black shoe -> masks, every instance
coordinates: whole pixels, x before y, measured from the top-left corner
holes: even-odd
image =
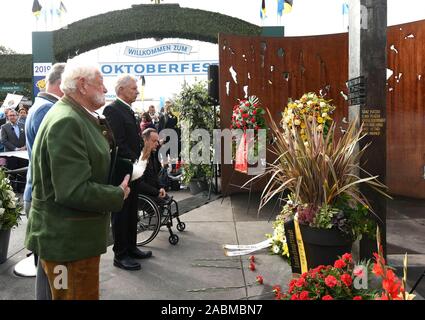
[[[141,265],[137,262],[132,259],[133,258],[128,257],[124,257],[120,259],[116,258],[114,258],[114,266],[121,268],[125,270],[139,270],[141,269]]]
[[[134,249],[134,250],[129,253],[129,255],[131,258],[138,259],[143,259],[150,258],[152,256],[152,252],[150,251],[146,251],[144,252],[137,248]]]

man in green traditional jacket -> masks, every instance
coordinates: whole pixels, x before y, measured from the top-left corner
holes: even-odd
[[[61,89],[65,95],[51,109],[42,122],[34,143],[32,155],[32,205],[30,210],[25,243],[28,249],[37,253],[49,281],[53,299],[99,299],[99,269],[100,255],[106,252],[109,230],[110,212],[120,210],[130,191],[128,185],[129,176],[126,176],[120,186],[114,186],[107,184],[110,168],[110,146],[107,138],[109,129],[102,125],[96,110],[104,105],[106,89],[103,83],[103,78],[98,68],[94,66],[71,62],[66,65],[62,78]]]

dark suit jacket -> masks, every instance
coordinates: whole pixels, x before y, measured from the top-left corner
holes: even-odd
[[[16,135],[11,123],[7,123],[1,126],[1,141],[5,148],[5,151],[15,151],[16,148],[20,148],[24,146],[26,142],[25,135],[24,125],[21,123],[17,123],[20,133],[19,140]]]
[[[161,169],[161,165],[158,158],[158,151],[151,154],[145,170],[139,183],[138,189],[139,193],[151,196],[157,197],[159,194],[159,190],[161,187],[159,183],[159,179],[158,175]]]
[[[105,108],[103,113],[112,129],[116,144],[118,147],[118,156],[124,158],[129,159],[133,162],[139,158],[141,151],[141,147],[140,128],[137,123],[134,113],[129,107],[117,99],[115,101]]]

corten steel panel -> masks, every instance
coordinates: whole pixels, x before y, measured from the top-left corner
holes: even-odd
[[[425,45],[425,20],[389,27],[387,35],[387,46],[388,68],[394,72],[388,80],[387,91],[387,183],[392,194],[401,195],[418,198],[425,198],[425,182],[424,177],[425,155]]]
[[[348,111],[347,103],[340,92],[347,93],[346,82],[348,78],[348,34],[337,34],[320,36],[276,38],[268,37],[245,37],[220,34],[219,39],[221,128],[229,128],[231,121],[232,110],[238,99],[243,99],[245,95],[244,86],[248,86],[248,95],[254,95],[259,97],[262,106],[268,108],[275,120],[280,121],[281,113],[289,98],[298,99],[304,92],[322,92],[327,99],[332,99],[337,108],[335,114],[337,120],[347,117]],[[232,173],[232,165],[222,165],[222,182],[224,192]],[[236,172],[231,180],[232,184],[241,185],[248,180],[249,176]],[[254,190],[262,190],[265,185],[263,181],[254,185]],[[228,193],[241,192],[241,188],[229,187]],[[236,84],[231,74],[229,68],[233,68],[237,75]],[[274,160],[271,153],[267,153],[267,161],[272,162]]]

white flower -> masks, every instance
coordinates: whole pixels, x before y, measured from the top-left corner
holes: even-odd
[[[298,106],[299,109],[301,109],[305,106],[301,103],[299,103]]]
[[[6,190],[7,196],[9,199],[14,199],[15,195],[15,193],[11,190]]]
[[[321,103],[320,101],[320,107],[322,108],[326,106],[326,103],[322,101]]]
[[[297,118],[294,122],[294,124],[298,126],[299,125],[301,124],[301,121],[298,119]]]
[[[4,208],[0,208],[0,216],[4,214],[5,210]]]
[[[312,101],[310,99],[308,102],[307,100],[307,104],[309,107],[312,103]]]
[[[16,208],[16,205],[15,200],[11,200],[7,206],[8,206],[8,208],[12,209]]]
[[[273,245],[272,250],[275,254],[278,254],[280,250],[279,246],[277,245]]]
[[[327,117],[327,113],[325,112],[326,113],[322,113],[322,118],[326,118]]]

